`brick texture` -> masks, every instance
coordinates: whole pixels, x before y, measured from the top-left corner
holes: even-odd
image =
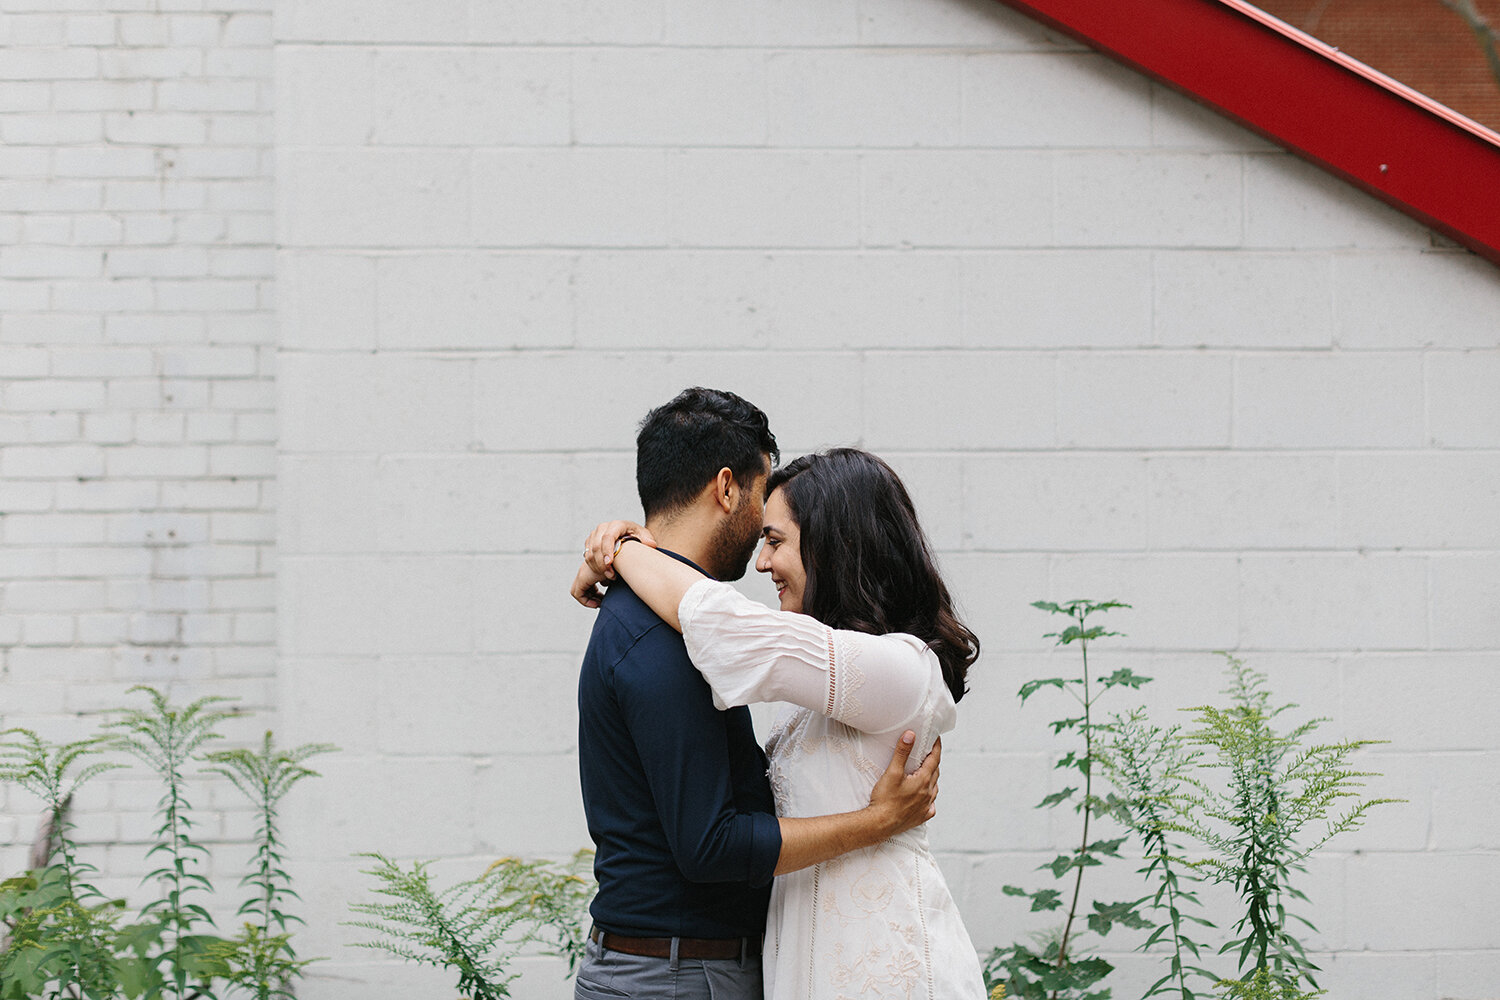
[[[298,952],[333,959],[309,968],[306,1000],[409,996],[444,988],[436,978],[347,949],[347,903],[370,889],[351,851],[442,858],[442,872],[474,872],[499,854],[566,854],[587,841],[576,782],[574,676],[592,619],[564,596],[580,538],[598,518],[634,515],[633,423],[686,384],[724,386],[763,405],[787,455],[854,442],[886,455],[907,479],[955,593],[986,646],[951,743],[934,840],[977,945],[987,951],[1041,926],[1001,891],[1064,848],[1064,826],[1029,805],[1059,786],[1048,704],[1016,705],[1020,681],[1059,668],[1031,600],[1097,596],[1134,601],[1099,660],[1158,677],[1142,696],[1159,716],[1217,697],[1219,649],[1240,653],[1336,736],[1391,740],[1367,756],[1374,792],[1406,799],[1313,861],[1305,885],[1329,995],[1487,1000],[1500,973],[1500,937],[1473,901],[1500,848],[1484,781],[1500,752],[1500,409],[1500,273],[1382,205],[989,0],[430,0],[284,0],[209,8],[189,0],[143,9],[135,0],[0,0],[0,371],[0,712],[63,733],[141,679],[273,705],[286,740],[338,742],[317,793],[292,802],[285,822],[309,925]],[[91,839],[139,835],[141,795],[119,789],[84,811]],[[524,1000],[567,997],[560,963],[536,956],[514,987]],[[1159,972],[1111,935],[1117,995],[1138,995]],[[0,815],[8,860],[29,840],[34,807],[11,792]],[[130,892],[133,860],[120,849],[105,867]],[[1124,870],[1100,876],[1125,899],[1142,892]]]
[[[88,734],[103,710],[140,702],[125,689],[135,682],[166,688],[179,700],[216,693],[262,713],[274,709],[274,386],[271,11],[256,2],[141,4],[89,0],[16,0],[0,9],[0,70],[6,95],[0,110],[0,226],[6,231],[0,263],[0,552],[0,716],[56,739]],[[80,834],[110,890],[136,896],[155,790],[131,771],[104,777],[74,803]],[[226,789],[197,796],[199,833],[237,857],[251,824]],[[36,803],[12,790],[0,850],[7,872],[16,869],[37,828]],[[230,726],[240,739],[274,719]]]

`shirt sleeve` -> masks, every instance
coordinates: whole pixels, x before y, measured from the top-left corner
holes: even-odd
[[[663,623],[639,639],[632,661],[639,668],[616,671],[615,686],[621,710],[636,747],[672,855],[683,876],[693,882],[745,881],[756,887],[771,881],[781,848],[780,824],[772,813],[741,810],[736,806],[727,717],[715,707],[710,690],[694,669],[675,633]]]
[[[769,701],[784,701],[806,707],[867,733],[886,733],[911,726],[920,719],[934,677],[930,651],[920,639],[906,634],[873,635],[831,628],[807,615],[773,610],[742,595],[728,584],[704,579],[688,589],[678,608],[687,652],[712,689],[716,706],[723,707]]]

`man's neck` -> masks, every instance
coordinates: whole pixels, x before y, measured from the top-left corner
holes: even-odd
[[[681,515],[668,519],[648,518],[645,526],[655,539],[659,547],[673,552],[689,560],[711,573],[716,572],[716,568],[708,565],[711,549],[712,528],[703,526],[699,519],[690,515]]]

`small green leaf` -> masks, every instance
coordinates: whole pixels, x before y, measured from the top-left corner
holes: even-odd
[[[1062,906],[1062,895],[1060,891],[1051,889],[1044,889],[1031,894],[1032,901],[1031,912],[1056,910]]]
[[[1036,808],[1045,808],[1053,806],[1070,798],[1077,789],[1076,787],[1068,787],[1048,795],[1040,802]]]
[[[1112,857],[1118,857],[1120,847],[1129,837],[1121,837],[1113,840],[1099,840],[1089,844],[1087,850],[1091,852],[1095,852]]]
[[[1020,701],[1024,704],[1027,699],[1039,689],[1050,686],[1063,689],[1067,681],[1062,678],[1049,678],[1045,679],[1036,679],[1025,682],[1019,690]]]
[[[1120,668],[1100,681],[1105,688],[1111,688],[1117,686],[1125,686],[1136,690],[1147,683],[1151,682],[1152,678],[1134,674],[1129,668]]]

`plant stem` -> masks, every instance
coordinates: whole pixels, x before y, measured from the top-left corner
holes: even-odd
[[[1083,671],[1083,706],[1084,712],[1083,731],[1085,740],[1083,816],[1082,840],[1080,844],[1074,890],[1059,947],[1058,967],[1067,965],[1067,947],[1079,900],[1084,867],[1081,862],[1088,846],[1089,827],[1092,811],[1091,785],[1092,777],[1092,752],[1091,699],[1087,654],[1087,637],[1080,636]],[[1085,615],[1078,615],[1079,629],[1083,631]],[[1058,993],[1054,991],[1053,1000],[1057,999]]]
[[[1182,958],[1180,917],[1176,902],[1176,878],[1170,867],[1169,853],[1165,835],[1163,834],[1160,841],[1159,857],[1162,863],[1165,889],[1167,893],[1168,909],[1172,924],[1172,934],[1179,989],[1184,1000],[1188,1000],[1192,995],[1186,984],[1186,972]]]
[[[184,926],[184,916],[181,910],[182,891],[182,877],[185,870],[185,860],[181,850],[183,836],[180,831],[180,782],[179,763],[176,756],[176,718],[169,718],[165,758],[167,766],[164,775],[168,788],[167,829],[169,836],[169,853],[172,863],[170,879],[171,888],[167,913],[173,937],[172,954],[173,980],[179,1000],[186,994],[187,977],[182,962],[182,941]]]
[[[263,802],[263,834],[262,855],[260,861],[260,874],[263,894],[262,931],[268,937],[271,933],[271,927],[275,888],[272,883],[272,854],[275,844],[275,832],[273,823],[272,802],[268,789]]]

